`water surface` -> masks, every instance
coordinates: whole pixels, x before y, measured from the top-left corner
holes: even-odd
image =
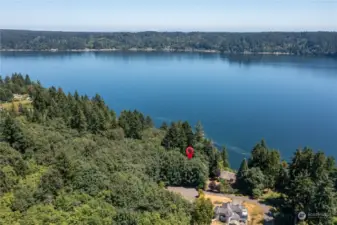
[[[78,91],[92,96],[97,92],[103,96],[107,104],[118,113],[123,109],[138,109],[152,117],[158,126],[164,121],[187,120],[193,124],[200,120],[203,124],[207,135],[220,145],[225,144],[229,147],[232,166],[237,168],[241,160],[261,138],[265,138],[269,146],[280,150],[283,158],[289,160],[296,148],[307,146],[324,151],[329,155],[337,156],[337,60],[330,58],[284,56],[222,56],[215,54],[175,53],[33,53],[15,53],[0,53],[0,74],[7,75],[13,72],[19,72],[30,75],[33,80],[40,80],[44,86],[60,86],[66,91]]]

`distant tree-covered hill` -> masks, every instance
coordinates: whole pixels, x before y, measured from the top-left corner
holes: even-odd
[[[105,32],[64,32],[13,30],[1,30],[1,41],[2,49],[23,50],[47,50],[54,49],[63,50],[104,49],[127,50],[145,50],[168,51],[214,51],[228,53],[277,53],[301,55],[337,55],[337,32],[271,32],[249,33],[202,32],[192,32],[188,33],[178,32],[140,32],[136,33],[126,32],[115,32],[111,33]]]

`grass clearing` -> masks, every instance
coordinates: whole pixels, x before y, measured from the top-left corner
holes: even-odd
[[[264,212],[262,208],[258,205],[253,203],[247,202],[243,202],[243,204],[247,209],[249,217],[248,218],[248,225],[262,225],[264,220]]]
[[[19,106],[20,102],[24,108],[32,108],[32,101],[26,100],[21,100],[19,101],[15,101],[3,103],[0,103],[0,107],[1,105],[4,109],[8,110],[11,110],[13,105],[14,105],[14,107],[17,113]]]
[[[232,199],[224,196],[220,196],[212,195],[205,193],[205,198],[207,199],[209,198],[214,206],[221,206],[222,204],[223,203],[232,202]]]
[[[275,199],[276,199],[281,197],[281,193],[275,192],[271,190],[269,190],[259,198],[262,200]]]

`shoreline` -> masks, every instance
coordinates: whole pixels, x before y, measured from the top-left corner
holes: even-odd
[[[67,52],[160,52],[175,53],[179,52],[192,53],[210,53],[214,54],[217,53],[237,55],[295,55],[291,53],[277,52],[245,52],[239,53],[225,52],[221,52],[218,50],[206,50],[190,49],[180,50],[164,49],[158,50],[149,48],[147,49],[140,49],[132,48],[130,49],[124,49],[126,50],[120,49],[71,49],[63,50],[51,49],[43,50],[21,49],[0,49],[0,52],[48,52],[52,53]]]

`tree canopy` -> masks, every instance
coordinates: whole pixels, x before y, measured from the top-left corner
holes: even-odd
[[[40,50],[47,50],[56,49],[61,50],[105,49],[128,50],[132,49],[143,50],[172,51],[214,51],[226,53],[279,53],[301,55],[336,55],[337,51],[337,32],[268,32],[246,33],[210,32],[191,32],[187,33],[181,32],[140,32],[136,33],[126,32],[115,32],[111,33],[103,32],[68,32],[46,31],[6,30],[0,30],[2,34],[2,49]]]
[[[15,74],[0,79],[0,90],[9,95],[0,100],[1,104],[12,100],[10,108],[1,108],[0,115],[0,224],[166,224],[209,224],[213,214],[212,203],[201,197],[193,204],[164,189],[167,185],[203,188],[209,178],[218,179],[221,168],[229,168],[228,153],[225,146],[221,152],[214,146],[211,140],[206,138],[200,121],[194,127],[187,121],[176,121],[168,125],[164,122],[160,129],[154,127],[151,117],[136,110],[123,110],[119,116],[105,104],[104,99],[98,94],[92,97],[79,95],[77,91],[73,93],[64,93],[62,88],[45,88],[38,82],[31,81],[28,75]],[[307,220],[310,225],[331,224],[336,211],[337,170],[334,158],[326,156],[323,152],[308,148],[298,149],[289,162],[282,160],[280,152],[270,148],[263,139],[255,145],[249,158],[244,159],[237,174],[236,185],[238,192],[259,198],[266,188],[282,193],[281,203],[276,206],[278,214],[289,220],[280,222],[284,225],[296,219],[296,213],[300,211],[327,215]],[[32,99],[31,104],[18,106],[13,94],[27,95]],[[234,192],[229,184],[220,179],[220,184],[213,188],[221,192]],[[186,159],[185,148],[191,145],[195,148],[195,153],[192,159]]]

